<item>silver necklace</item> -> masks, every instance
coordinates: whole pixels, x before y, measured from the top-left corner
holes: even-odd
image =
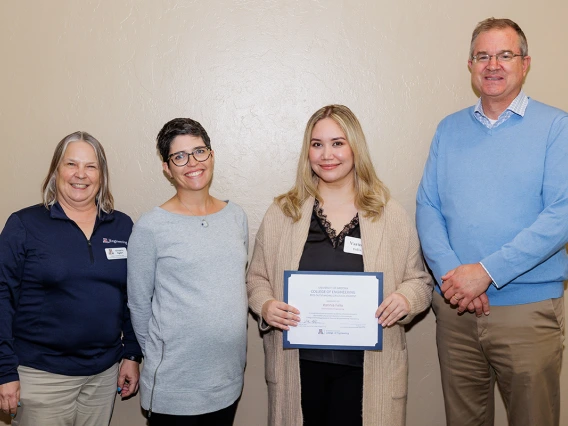
[[[201,227],[206,228],[210,225],[208,223],[206,220],[207,215],[200,217],[201,221]],[[188,212],[190,212],[191,216],[198,216],[191,213],[191,209],[184,203],[183,202],[179,196],[177,196],[179,202],[185,207]]]

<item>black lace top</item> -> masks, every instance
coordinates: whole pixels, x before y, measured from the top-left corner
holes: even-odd
[[[354,229],[359,227],[359,217],[357,213],[350,222],[344,226],[343,230],[337,236],[336,230],[331,227],[331,223],[327,220],[327,216],[323,213],[323,209],[321,208],[318,200],[315,200],[313,212],[316,216],[321,226],[326,233],[329,238],[334,249],[343,244],[345,236],[351,236],[350,234]],[[314,219],[312,215],[312,221]],[[357,237],[360,238],[360,235]]]
[[[339,234],[332,228],[317,199],[314,204],[308,237],[306,241],[298,269],[302,271],[329,271],[352,272],[364,272],[363,260],[361,255],[344,252],[344,242],[346,236],[360,239],[360,230],[358,214],[347,224]],[[363,367],[363,350],[336,350],[300,349],[300,359],[323,362]]]

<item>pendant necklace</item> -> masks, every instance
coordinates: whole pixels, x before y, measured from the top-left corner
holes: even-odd
[[[179,202],[185,207],[188,212],[190,212],[191,216],[196,216],[200,217],[198,215],[191,214],[191,209],[182,201],[180,197],[176,195],[176,198],[177,196]],[[206,217],[207,215],[204,216],[199,218],[201,219],[201,227],[206,228],[209,226],[208,222],[206,221]]]

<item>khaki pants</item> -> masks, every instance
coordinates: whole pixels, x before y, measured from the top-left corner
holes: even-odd
[[[433,307],[437,320],[437,341],[447,422],[448,426],[492,426],[494,422],[494,382],[498,384],[507,412],[509,424],[515,426],[559,426],[560,388],[559,378],[562,358],[564,323],[564,300],[560,298],[522,305],[506,306],[491,306],[491,315],[478,318],[473,314],[467,313],[460,315],[438,293],[434,292]]]
[[[118,363],[107,370],[97,375],[91,376],[68,376],[55,374],[23,366],[18,367],[18,372],[20,377],[21,393],[20,401],[22,406],[18,409],[16,417],[12,422],[12,426],[108,426],[111,417],[117,389]]]

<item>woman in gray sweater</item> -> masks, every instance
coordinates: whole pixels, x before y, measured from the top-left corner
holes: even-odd
[[[145,358],[140,383],[142,408],[148,410],[149,425],[232,425],[239,396],[242,390],[246,351],[247,302],[245,286],[245,273],[248,245],[247,217],[239,205],[214,198],[209,192],[214,170],[214,156],[206,130],[196,121],[186,118],[178,118],[166,123],[157,136],[157,147],[163,160],[163,170],[175,188],[177,193],[162,205],[143,215],[135,225],[128,245],[128,297],[133,326]]]

